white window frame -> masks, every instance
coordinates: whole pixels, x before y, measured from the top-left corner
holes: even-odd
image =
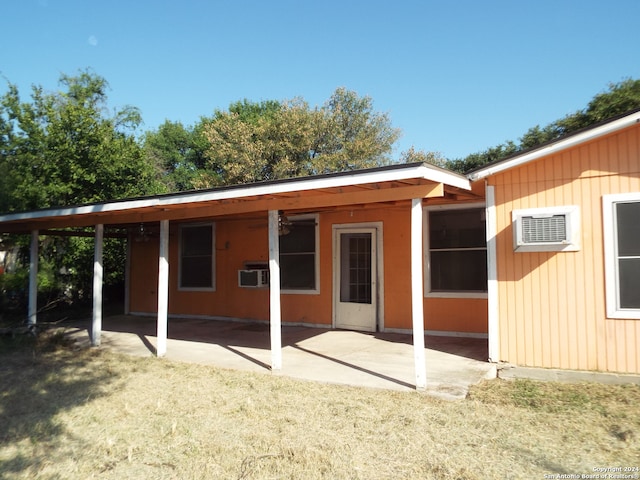
[[[488,292],[455,291],[445,292],[431,292],[430,260],[429,217],[429,211],[482,209],[486,209],[486,202],[476,202],[474,203],[448,204],[427,206],[423,208],[423,253],[424,277],[424,297],[429,298],[471,298],[488,299]],[[483,249],[488,253],[488,245]]]
[[[540,208],[520,209],[512,211],[513,245],[515,252],[547,252],[580,251],[580,207],[576,205],[569,205],[567,206],[545,207]],[[537,217],[556,216],[558,215],[564,215],[566,219],[565,225],[567,230],[567,239],[562,242],[523,243],[522,239],[522,217]]]
[[[281,294],[308,295],[316,295],[320,294],[320,257],[319,234],[319,214],[303,214],[301,215],[296,215],[288,216],[288,218],[291,222],[302,220],[309,220],[313,219],[315,222],[315,268],[314,266],[315,274],[315,288],[311,289],[281,289]],[[283,255],[281,251],[279,255]]]
[[[640,192],[634,192],[632,193],[627,193],[607,195],[603,195],[603,217],[605,282],[606,306],[606,310],[607,318],[620,319],[640,319],[640,309],[619,308],[619,285],[617,245],[617,234],[615,208],[616,204],[621,203],[640,203]]]
[[[193,223],[181,224],[179,227],[179,237],[178,260],[178,291],[195,291],[212,292],[216,291],[216,226],[214,222],[206,222],[204,223]],[[212,283],[211,287],[182,287],[182,262],[183,234],[183,230],[193,227],[204,227],[206,226],[210,226],[212,231],[212,243],[211,247],[212,269]]]

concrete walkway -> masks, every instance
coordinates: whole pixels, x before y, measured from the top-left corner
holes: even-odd
[[[409,391],[415,389],[415,375],[412,339],[410,335],[386,333],[370,333],[292,326],[283,326],[282,331],[282,371],[272,373],[307,380],[367,387]],[[244,323],[212,320],[171,318],[169,324],[166,359],[210,365],[224,368],[270,373],[271,354],[270,350],[269,325],[262,323]],[[469,386],[487,378],[496,378],[496,366],[487,362],[487,341],[479,339],[427,336],[425,349],[427,376],[427,393],[449,399],[460,399],[466,396]],[[147,356],[154,354],[156,341],[156,321],[155,317],[122,316],[106,317],[103,322],[102,346],[127,354]],[[82,345],[89,345],[88,321],[70,329],[69,334]]]

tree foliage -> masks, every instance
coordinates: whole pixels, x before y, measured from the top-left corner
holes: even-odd
[[[84,71],[75,76],[62,75],[60,79],[61,91],[49,93],[39,86],[32,86],[30,101],[22,100],[17,85],[9,84],[7,91],[0,99],[0,211],[7,212],[109,200],[158,192],[163,190],[153,166],[149,164],[134,132],[141,122],[141,116],[137,108],[127,107],[110,113],[107,106],[108,85],[105,79],[88,71]],[[92,266],[93,241],[85,238],[49,238],[41,247],[41,271],[48,278],[55,278],[59,289],[68,288],[77,294],[89,291]],[[107,242],[105,249],[105,262],[109,263],[111,258],[121,258],[123,250],[122,242]],[[108,273],[107,282],[122,279],[122,268]]]
[[[484,151],[468,155],[468,156],[463,159],[450,160],[447,167],[452,170],[460,173],[464,173],[471,170],[482,166],[491,162],[500,160],[516,153],[521,149],[512,141],[507,141],[506,143],[491,147]]]
[[[321,108],[310,108],[307,102],[299,98],[280,102],[271,101],[255,103],[246,100],[232,104],[227,111],[217,111],[214,116],[203,128],[209,143],[207,169],[217,184],[236,184],[349,170],[381,165],[391,162],[390,154],[394,143],[399,136],[399,131],[392,127],[388,115],[373,111],[373,101],[368,97],[360,97],[354,92],[339,87]]]
[[[403,151],[400,156],[400,163],[426,163],[443,168],[449,168],[448,161],[440,152],[437,152],[417,150],[412,146],[407,151]]]
[[[517,144],[511,141],[468,156],[464,159],[454,160],[449,163],[449,167],[457,171],[465,172],[491,162],[500,160],[514,154],[539,146],[611,118],[625,113],[640,107],[640,80],[627,79],[617,83],[610,83],[607,91],[597,94],[585,108],[551,123],[543,128],[538,125],[531,128],[522,136]]]
[[[155,131],[147,131],[143,140],[145,154],[149,162],[157,168],[161,175],[163,184],[168,191],[182,191],[197,188],[200,177],[204,171],[206,159],[205,154],[209,144],[203,133],[202,122],[193,128],[186,128],[180,123],[167,120]]]
[[[387,164],[391,162],[390,155],[394,144],[400,136],[400,130],[392,127],[388,114],[376,112],[373,107],[373,101],[369,96],[359,97],[355,92],[339,87],[333,94],[320,111],[320,119],[312,149],[312,157],[314,161],[314,173],[326,173],[336,171],[344,171]]]
[[[53,93],[45,93],[41,87],[32,87],[31,102],[22,101],[17,86],[10,84],[7,93],[0,98],[0,170],[3,175],[3,183],[11,188],[11,196],[3,195],[0,211],[9,211],[99,201],[157,192],[160,188],[153,171],[147,163],[134,133],[141,120],[139,111],[132,107],[126,107],[108,116],[106,91],[109,85],[103,78],[86,71],[74,77],[62,75],[60,82],[66,90]]]
[[[304,150],[308,151],[310,139],[307,118],[308,108],[304,102],[296,101],[273,104],[253,104],[246,102],[233,104],[227,112],[217,111],[211,121],[205,128],[205,133],[210,143],[207,153],[208,159],[207,170],[216,174],[220,184],[231,184],[246,183],[298,175],[305,159]]]

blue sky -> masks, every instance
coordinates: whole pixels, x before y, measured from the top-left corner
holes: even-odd
[[[509,140],[516,140],[532,126],[546,124],[584,107],[594,95],[605,90],[610,82],[640,77],[640,0],[532,0],[437,1],[319,0],[313,1],[129,0],[0,0],[0,73],[27,95],[31,83],[53,90],[61,73],[72,74],[89,67],[110,83],[109,102],[113,108],[131,104],[141,109],[146,129],[154,129],[166,119],[190,125],[237,100],[281,100],[301,96],[313,106],[323,104],[338,86],[372,97],[375,110],[388,113],[394,126],[403,130],[395,155],[413,145],[416,149],[441,152],[446,158],[459,158]],[[6,80],[1,80],[0,92],[6,91]]]

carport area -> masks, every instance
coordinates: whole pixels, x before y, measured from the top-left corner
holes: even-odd
[[[286,376],[305,380],[365,387],[409,391],[415,390],[414,346],[411,335],[392,333],[371,333],[293,326],[282,326],[282,370],[271,372],[269,324],[185,318],[171,318],[168,323],[168,332],[166,360],[197,363],[230,369],[244,370]],[[470,386],[486,378],[496,378],[496,365],[487,362],[487,340],[473,338],[425,336],[425,358],[427,377],[426,393],[449,399],[464,399]],[[144,356],[155,355],[157,318],[125,315],[104,318],[101,348],[109,348],[121,353]],[[68,333],[81,345],[90,346],[90,320],[73,326]]]

